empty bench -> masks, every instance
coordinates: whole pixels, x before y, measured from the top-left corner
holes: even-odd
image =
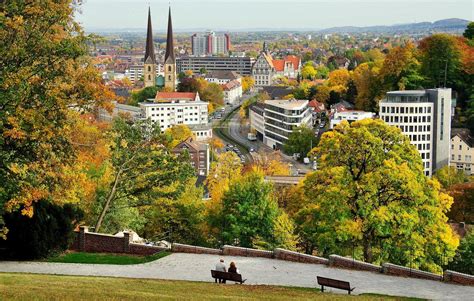
[[[225,280],[237,282],[241,284],[242,284],[247,280],[245,279],[243,280],[241,274],[224,272],[221,271],[211,270],[211,275],[213,279],[214,277],[216,284],[218,279],[221,280]]]
[[[317,276],[317,281],[320,286],[321,284],[321,291],[324,292],[324,287],[326,286],[348,291],[348,294],[352,294],[351,293],[355,288],[356,287],[351,288],[349,282],[328,278]]]

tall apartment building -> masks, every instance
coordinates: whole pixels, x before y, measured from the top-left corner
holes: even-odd
[[[441,88],[435,89],[404,91],[395,91],[387,92],[385,99],[380,102],[380,118],[390,125],[399,127],[403,133],[409,137],[412,144],[416,146],[421,156],[424,168],[425,174],[430,176],[438,169],[449,164],[450,154],[451,110],[451,89]]]
[[[308,100],[300,100],[292,99],[290,100],[266,100],[263,105],[255,105],[250,108],[250,121],[251,129],[255,131],[258,138],[262,139],[266,145],[275,149],[281,149],[284,144],[295,127],[305,125],[310,127],[312,122],[312,115]]]
[[[194,56],[216,55],[221,54],[228,54],[230,46],[230,36],[227,34],[217,34],[212,31],[202,34],[196,34],[192,35],[191,39],[192,47],[192,51]]]
[[[252,66],[254,62],[254,59],[250,57],[220,57],[216,56],[210,57],[211,56],[205,57],[184,56],[176,59],[177,71],[179,73],[189,70],[197,74],[203,69],[207,71],[234,71],[238,73],[242,76],[248,76],[252,74]]]

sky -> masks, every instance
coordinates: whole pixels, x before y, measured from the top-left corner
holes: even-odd
[[[169,2],[171,2],[174,30],[179,31],[198,29],[226,30],[269,29],[279,30],[286,29],[321,29],[339,26],[357,26],[388,25],[439,20],[449,18],[474,19],[474,0],[292,0],[170,0],[85,0],[80,12],[76,14],[76,19],[85,27],[86,31],[130,29],[142,29],[146,28],[147,8],[151,6],[153,27],[154,31],[165,31]]]

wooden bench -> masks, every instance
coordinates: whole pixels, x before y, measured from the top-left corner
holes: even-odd
[[[347,290],[349,295],[355,288],[356,287],[351,288],[349,282],[328,278],[317,276],[317,281],[320,286],[321,284],[321,291],[324,292],[324,286],[326,286],[344,290]]]
[[[242,280],[242,274],[223,272],[221,271],[211,270],[211,275],[215,280],[216,284],[218,279],[221,280],[225,280],[237,282],[241,284],[243,284],[246,280],[247,279]]]

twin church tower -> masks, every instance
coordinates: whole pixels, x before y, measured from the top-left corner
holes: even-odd
[[[164,64],[164,68],[165,90],[170,91],[175,91],[176,87],[176,61],[174,51],[173,32],[171,14],[171,7],[169,10],[167,36],[165,57]],[[154,48],[151,17],[151,12],[149,7],[148,18],[147,33],[144,63],[144,86],[147,87],[156,85],[156,67],[157,65]]]

